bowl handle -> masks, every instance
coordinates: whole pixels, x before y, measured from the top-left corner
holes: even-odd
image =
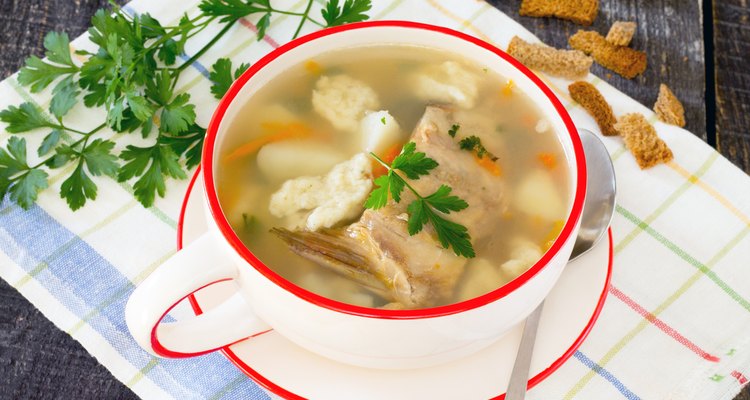
[[[251,307],[237,290],[229,299],[200,315],[175,322],[161,323],[165,316],[182,300],[201,289],[216,283],[236,279],[238,275],[237,266],[219,245],[219,234],[209,231],[179,251],[162,264],[133,291],[126,306],[125,315],[127,326],[139,345],[152,354],[163,357],[176,358],[190,357],[208,353],[268,330],[268,326],[255,315]]]

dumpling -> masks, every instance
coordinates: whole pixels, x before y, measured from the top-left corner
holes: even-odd
[[[360,128],[362,139],[363,149],[368,152],[372,152],[376,154],[382,154],[391,147],[403,141],[401,129],[397,121],[392,117],[388,111],[369,112],[361,121]]]
[[[316,83],[312,95],[312,102],[314,110],[328,121],[337,129],[348,132],[355,132],[359,129],[361,117],[365,116],[365,112],[378,109],[380,105],[378,97],[374,90],[363,82],[344,74],[332,76],[322,76]]]
[[[414,77],[413,85],[417,97],[424,101],[454,104],[462,108],[469,109],[474,107],[479,91],[478,87],[479,83],[479,77],[471,72],[455,61],[447,61],[437,65],[429,65]]]
[[[329,228],[339,223],[356,218],[363,210],[363,205],[372,188],[372,165],[368,156],[363,153],[359,153],[349,160],[337,165],[325,176],[301,177],[286,181],[279,190],[272,195],[269,207],[271,214],[280,218],[300,216],[300,226],[313,231],[323,228]]]

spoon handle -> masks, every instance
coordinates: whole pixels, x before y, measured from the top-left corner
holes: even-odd
[[[521,400],[525,399],[532,355],[539,324],[540,318],[544,304],[543,301],[527,318],[525,323],[521,340],[507,390],[505,400]]]

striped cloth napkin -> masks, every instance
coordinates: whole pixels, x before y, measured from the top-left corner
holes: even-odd
[[[586,80],[596,85],[618,114],[638,111],[649,117],[675,154],[675,161],[641,172],[619,138],[603,138],[615,164],[620,191],[613,228],[615,241],[614,272],[608,300],[595,327],[579,351],[556,372],[530,392],[531,399],[732,399],[746,382],[750,369],[750,220],[750,178],[688,131],[657,122],[652,112],[591,74]],[[0,212],[0,275],[22,293],[52,321],[78,341],[128,387],[143,398],[230,398],[263,399],[272,397],[217,353],[187,360],[156,359],[140,349],[127,332],[123,316],[124,305],[133,288],[175,251],[176,221],[187,181],[169,181],[168,195],[146,210],[132,198],[132,186],[99,179],[99,198],[74,214],[57,195],[64,172],[55,171],[50,186],[31,210],[24,211],[6,200]],[[370,14],[373,19],[411,19],[458,29],[505,48],[514,34],[536,42],[532,34],[484,1],[428,0],[377,0]],[[200,122],[205,126],[217,102],[210,95],[206,67],[219,57],[230,57],[236,62],[253,62],[291,37],[297,21],[277,14],[265,39],[256,42],[254,20],[243,20],[181,78],[177,90],[192,92]],[[170,26],[183,13],[196,14],[198,1],[158,1],[136,0],[125,8],[131,13],[149,12]],[[27,100],[47,109],[50,93],[29,94],[13,76],[0,83],[0,110]],[[578,126],[599,132],[595,122],[567,96],[567,81],[543,77],[562,99]],[[71,120],[85,127],[102,122],[102,112],[81,107],[72,110]],[[277,8],[303,10],[306,0],[274,0]],[[72,43],[76,49],[92,47],[83,36]],[[41,140],[46,131],[25,135],[32,144]],[[116,140],[121,148],[129,137]],[[197,48],[187,48],[185,59]]]

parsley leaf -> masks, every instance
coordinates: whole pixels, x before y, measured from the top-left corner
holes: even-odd
[[[438,163],[433,159],[426,157],[426,154],[422,152],[415,152],[416,146],[415,142],[408,142],[403,146],[402,151],[392,162],[392,168],[400,170],[406,174],[408,178],[416,180],[422,175],[427,175],[430,171],[438,166]]]
[[[133,187],[136,198],[146,207],[152,206],[157,193],[162,198],[166,191],[165,176],[184,180],[187,176],[179,164],[179,157],[169,146],[158,143],[150,147],[139,147],[130,145],[119,155],[122,159],[128,161],[120,170],[118,174],[118,181],[123,182],[135,177],[138,177]]]
[[[227,58],[220,58],[212,65],[209,78],[213,83],[211,87],[211,91],[215,98],[221,99],[231,86],[233,82],[249,68],[249,64],[243,63],[235,70],[234,75],[232,75],[232,62]]]
[[[62,136],[62,132],[60,130],[56,129],[49,134],[44,138],[40,146],[37,151],[37,152],[40,157],[45,155],[49,153],[59,142]]]
[[[246,1],[238,0],[204,0],[199,6],[200,10],[206,15],[218,17],[221,17],[220,22],[226,22],[233,21],[244,17],[253,13],[267,11],[268,9],[268,1],[256,0],[255,1],[251,0]],[[258,3],[267,7],[258,7],[253,3]]]
[[[370,209],[379,209],[383,207],[387,204],[392,178],[386,174],[387,175],[382,175],[374,180],[376,187],[370,194],[366,200],[364,207]]]
[[[177,41],[172,39],[168,39],[160,48],[157,53],[157,57],[167,65],[173,65],[176,61],[177,55],[182,53],[180,46]]]
[[[464,138],[460,140],[459,145],[461,149],[475,152],[476,156],[481,159],[485,157],[489,158],[493,162],[498,160],[498,157],[495,156],[484,147],[479,137],[473,135]]]
[[[6,109],[0,112],[0,121],[7,123],[9,125],[4,129],[10,133],[20,133],[40,128],[49,127],[55,128],[56,126],[49,121],[35,105],[29,102],[25,102],[18,106],[10,106]]]
[[[48,184],[47,180],[48,174],[44,171],[40,169],[31,169],[19,177],[10,189],[10,199],[24,209],[29,209],[36,201],[39,192],[47,188]]]
[[[433,193],[425,197],[421,195],[402,177],[398,174],[397,170],[403,172],[410,179],[416,180],[438,166],[437,162],[420,152],[415,152],[416,145],[413,141],[404,145],[399,156],[389,165],[372,153],[371,156],[388,169],[388,173],[375,179],[374,183],[376,187],[369,195],[364,206],[370,209],[378,209],[387,205],[389,193],[396,203],[400,203],[403,190],[407,188],[417,197],[406,206],[409,217],[407,224],[407,229],[410,235],[415,235],[423,230],[426,223],[432,225],[440,243],[443,248],[452,248],[456,255],[468,258],[476,257],[467,228],[442,216],[467,209],[468,205],[463,199],[451,194],[452,188],[446,185],[442,185]]]
[[[249,67],[250,69],[250,64],[248,63],[241,63],[235,71],[234,78],[235,80],[239,78]]]
[[[97,195],[97,186],[84,170],[83,163],[79,163],[71,175],[62,183],[60,191],[60,196],[65,199],[69,207],[74,211],[82,207],[86,203],[87,199],[95,200]]]
[[[26,162],[26,143],[25,139],[14,136],[8,139],[7,150],[0,148],[0,173],[5,176],[9,177],[23,170],[28,169]]]
[[[243,224],[243,229],[246,234],[256,234],[261,231],[262,227],[262,223],[258,218],[253,215],[249,215],[245,213],[242,214]]]
[[[467,208],[468,204],[462,199],[454,195],[450,195],[452,188],[443,184],[432,194],[426,197],[425,199],[434,209],[447,214],[453,211],[457,212]]]
[[[166,30],[162,26],[160,22],[148,13],[144,13],[139,16],[140,20],[140,27],[143,37],[148,39],[155,38],[162,36],[166,34]]]
[[[146,98],[139,94],[134,92],[128,92],[126,96],[127,102],[131,111],[132,111],[134,116],[140,121],[145,121],[149,119],[153,116],[155,110],[151,105]]]
[[[456,138],[455,137],[460,128],[460,125],[456,124],[455,124],[449,129],[448,133],[452,138]]]
[[[67,33],[49,32],[45,37],[43,43],[46,50],[45,56],[51,61],[60,64],[75,67],[71,57],[69,38]]]
[[[107,125],[116,131],[120,132],[124,131],[122,127],[122,123],[125,116],[125,112],[126,108],[123,98],[119,98],[112,103],[107,115]]]
[[[466,227],[457,223],[448,220],[431,210],[428,206],[423,209],[427,212],[428,218],[431,224],[435,229],[439,240],[443,248],[447,248],[452,247],[454,252],[457,256],[462,256],[466,258],[474,258],[476,254],[471,243],[471,239]]]
[[[211,67],[211,71],[207,77],[214,83],[211,86],[211,91],[217,99],[221,99],[235,80],[232,77],[232,61],[227,58],[219,58]]]
[[[194,124],[185,131],[176,136],[161,136],[160,141],[164,144],[169,145],[176,154],[181,157],[184,156],[186,161],[185,164],[188,169],[191,169],[200,163],[201,154],[205,137],[206,129]]]
[[[10,193],[10,199],[24,209],[28,209],[36,200],[39,192],[48,187],[48,174],[41,169],[28,167],[26,153],[27,151],[25,139],[13,136],[8,140],[7,147],[7,151],[0,148],[0,197],[4,197],[6,193]]]
[[[415,235],[420,232],[421,232],[424,226],[428,221],[428,212],[424,209],[428,206],[423,200],[419,199],[411,202],[407,207],[407,212],[409,215],[409,219],[407,224],[407,228],[410,235]]]
[[[147,97],[162,106],[168,104],[172,96],[172,84],[170,75],[167,71],[163,70],[160,74],[156,74],[153,78],[146,83],[146,88],[145,93]]]
[[[58,78],[62,76],[76,73],[79,69],[72,61],[70,52],[68,35],[64,33],[50,32],[45,36],[43,44],[46,50],[45,55],[50,62],[46,62],[35,56],[32,56],[27,59],[24,66],[19,73],[18,80],[21,85],[27,86],[31,86],[31,92],[34,93],[41,91]]]
[[[35,56],[32,56],[26,59],[24,67],[20,71],[18,77],[18,82],[24,86],[30,86],[30,90],[33,94],[39,92],[48,86],[59,77],[69,74],[72,74],[78,71],[78,67],[64,67],[48,63]]]
[[[175,134],[187,130],[187,128],[195,122],[196,115],[194,110],[195,106],[188,103],[191,95],[184,93],[175,97],[172,102],[165,106],[161,114],[161,127],[163,131]]]
[[[111,153],[115,142],[101,139],[95,139],[89,144],[85,144],[80,151],[71,146],[64,145],[57,149],[57,154],[67,162],[74,160],[78,161],[76,168],[66,180],[61,184],[60,196],[65,199],[71,209],[76,210],[82,207],[88,199],[95,200],[97,195],[97,186],[89,175],[98,176],[104,175],[114,177],[119,169],[116,156]]]
[[[471,239],[466,227],[444,218],[434,211],[435,206],[426,199],[418,199],[409,204],[407,211],[410,216],[408,223],[408,230],[411,236],[420,232],[425,224],[429,222],[434,228],[440,242],[443,248],[447,248],[452,247],[456,256],[462,256],[466,258],[474,258],[476,255],[471,243]]]
[[[339,7],[339,0],[328,0],[321,12],[327,27],[331,27],[353,22],[365,21],[369,17],[365,13],[370,10],[372,6],[370,0],[345,0],[342,6]]]
[[[92,56],[82,65],[79,82],[80,87],[89,91],[84,97],[84,104],[88,107],[100,106],[104,104],[107,96],[107,86],[105,82],[114,78],[118,71],[118,67],[105,51],[101,50],[98,53]]]
[[[459,145],[460,149],[465,150],[473,151],[481,142],[479,138],[476,136],[469,136],[460,140]]]
[[[88,170],[92,175],[97,176],[104,175],[114,177],[119,169],[119,165],[117,162],[117,157],[111,153],[115,143],[109,140],[95,139],[85,147],[81,154]]]
[[[77,85],[72,76],[68,76],[55,86],[52,92],[53,96],[50,104],[49,111],[60,121],[77,102],[77,97],[80,92]]]
[[[265,36],[266,31],[270,24],[271,12],[267,12],[256,24],[257,30],[257,36],[256,36],[258,40],[262,40]]]

